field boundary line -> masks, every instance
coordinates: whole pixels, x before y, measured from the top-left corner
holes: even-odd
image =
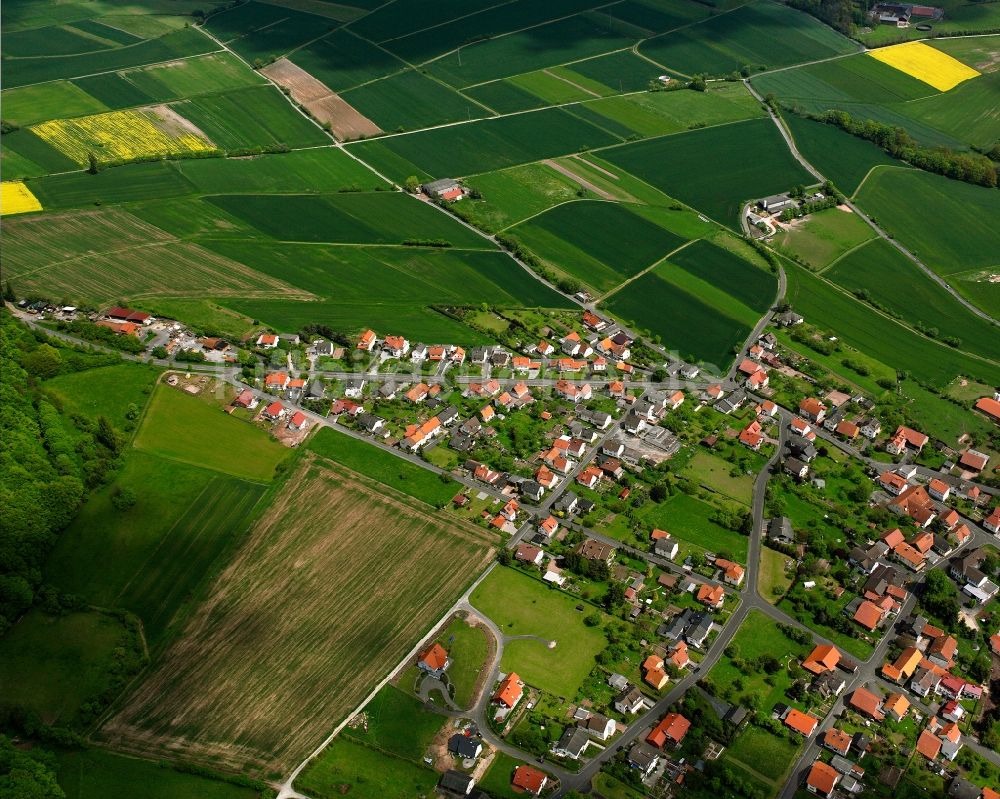
[[[496,78],[465,86],[463,89],[476,88],[491,84],[510,80],[514,78],[540,71],[547,71],[554,68],[567,67],[587,61],[631,50],[631,46],[607,51],[594,55],[561,63],[550,65],[539,70],[531,70],[500,78]]]
[[[864,247],[878,240],[879,236],[873,236],[873,237],[857,244],[853,246],[838,256],[832,261],[824,267],[822,269],[816,270],[815,274],[819,275],[824,273],[835,266],[840,261],[847,256]]]
[[[868,180],[877,170],[884,169],[898,169],[904,171],[921,171],[913,167],[891,164],[877,164],[870,168],[856,188],[850,196],[851,201],[855,199],[862,188]]]
[[[501,0],[503,1],[458,16],[423,28],[408,32],[400,36],[394,36],[372,43],[379,44],[394,41],[441,27],[478,14],[508,5],[513,4],[517,0]],[[391,3],[396,0],[390,0]]]
[[[678,252],[692,245],[704,237],[690,240],[672,250],[649,266],[596,299],[594,303],[599,303],[603,302],[611,296],[617,293],[626,286],[650,272],[666,261]]]
[[[544,68],[541,72],[555,79],[563,82],[585,93],[590,95],[596,99],[604,96],[600,95],[592,90],[578,84],[566,77],[558,75],[551,71],[552,68]]]

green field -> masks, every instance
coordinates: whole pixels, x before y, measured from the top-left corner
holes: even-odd
[[[140,409],[144,406],[160,372],[155,368],[138,366],[129,362],[71,373],[50,379],[45,384],[48,390],[54,393],[67,411],[79,413],[96,420],[101,415],[105,416],[120,428],[126,424],[126,415],[132,405]]]
[[[310,450],[337,463],[436,507],[441,507],[457,493],[459,485],[451,480],[444,483],[436,473],[410,463],[371,444],[358,440],[329,428],[322,428],[309,443]]]
[[[766,779],[776,788],[783,784],[800,751],[800,745],[783,735],[779,736],[750,724],[731,744],[726,753],[726,758],[734,761],[757,775]]]
[[[425,179],[476,174],[617,142],[620,138],[585,122],[560,108],[552,108],[496,119],[489,119],[347,145],[348,150],[401,183],[409,174]]]
[[[852,292],[863,290],[875,301],[909,323],[937,329],[942,337],[954,337],[960,340],[960,349],[994,359],[998,358],[997,338],[1000,334],[998,327],[974,315],[956,299],[944,290],[889,243],[879,239],[849,253],[823,275]]]
[[[857,215],[838,208],[831,208],[814,213],[783,227],[773,240],[778,248],[798,256],[810,267],[818,271],[824,270],[854,248],[876,237],[873,229]]]
[[[342,737],[333,741],[302,773],[296,781],[296,788],[317,799],[339,799],[344,793],[345,786],[353,799],[411,799],[415,796],[430,796],[438,780],[438,774],[430,769],[393,757],[389,757]]]
[[[859,205],[877,220],[881,227],[896,238],[935,272],[945,277],[963,295],[995,318],[1000,317],[1000,284],[989,282],[989,273],[995,272],[1000,261],[1000,227],[993,223],[1000,215],[1000,192],[916,170],[879,170],[865,183],[857,197]],[[929,207],[935,210],[930,220],[926,212]]]
[[[622,92],[639,91],[647,88],[650,82],[656,80],[662,72],[656,65],[628,50],[616,52],[572,63],[566,68],[589,79],[597,81],[612,89]],[[701,10],[695,5],[685,5],[685,8]]]
[[[109,109],[102,102],[68,81],[54,81],[54,82],[3,91],[1,96],[4,109],[4,119],[22,127],[45,120],[100,113]]]
[[[270,481],[274,476],[276,466],[290,454],[288,450],[251,425],[226,415],[221,406],[165,386],[157,386],[135,440],[137,449],[191,465],[200,466],[237,477],[262,482]]]
[[[46,209],[54,210],[146,200],[153,194],[160,198],[188,195],[194,191],[192,184],[184,178],[171,162],[156,161],[148,163],[130,164],[104,170],[95,175],[79,170],[67,174],[51,175],[30,181],[30,188]],[[15,136],[23,134],[34,136],[29,131],[19,131]]]
[[[92,611],[78,612],[56,617],[46,615],[38,610],[29,610],[0,640],[0,702],[24,707],[38,714],[45,724],[71,727],[83,705],[94,699],[109,687],[113,654],[125,635],[125,628],[117,618]]]
[[[511,568],[496,567],[475,590],[470,599],[472,605],[495,622],[506,635],[535,635],[557,644],[553,649],[538,640],[515,640],[507,643],[501,665],[503,671],[515,671],[526,683],[558,696],[573,698],[595,664],[594,657],[608,644],[600,627],[587,627],[582,620],[593,608],[582,611],[574,609],[577,602],[574,598]]]
[[[787,298],[791,305],[811,323],[834,333],[845,343],[893,368],[907,371],[914,378],[939,386],[947,385],[959,374],[982,378],[995,383],[1000,376],[1000,371],[982,362],[965,356],[942,344],[934,343],[890,319],[872,312],[870,307],[792,264],[786,263],[785,267],[788,280]]]
[[[4,52],[4,65],[6,89],[58,79],[72,78],[197,55],[215,51],[219,49],[211,39],[192,27],[168,33],[159,38],[143,41],[132,46],[80,54],[57,56],[42,55],[17,59],[16,63]],[[10,69],[12,62],[16,64],[16,68]]]
[[[405,69],[407,65],[383,49],[352,33],[350,29],[340,29],[310,43],[294,52],[291,57],[292,61],[335,92],[341,92],[356,86]]]
[[[779,132],[769,119],[755,119],[632,143],[601,151],[601,157],[625,169],[671,196],[675,197],[720,222],[734,228],[738,227],[738,214],[742,202],[786,190],[797,184],[809,184],[812,178],[792,157]]]
[[[199,96],[173,104],[175,110],[199,128],[221,149],[231,151],[282,146],[295,148],[330,144],[330,138],[318,127],[295,110],[276,89],[270,86],[257,86],[218,94]]]
[[[703,240],[681,250],[669,259],[612,294],[603,303],[604,307],[657,337],[670,349],[675,349],[685,356],[724,367],[732,360],[734,348],[742,344],[763,312],[773,301],[776,288],[776,278],[728,250]]]
[[[423,703],[390,684],[382,688],[363,710],[367,721],[367,728],[344,728],[343,736],[400,758],[416,762],[421,761],[434,737],[446,722],[444,717],[425,709]]]
[[[368,193],[351,192],[318,197],[303,195],[286,196],[241,194],[210,197],[209,201],[275,239],[288,241],[381,244],[402,244],[407,241],[433,240],[446,242],[457,248],[491,250],[496,248],[488,239],[461,225],[432,206],[400,192],[380,192]]]
[[[490,114],[486,108],[464,97],[454,90],[418,71],[410,69],[363,85],[342,93],[343,99],[386,131],[408,130],[479,118]]]
[[[578,201],[559,205],[512,228],[508,232],[526,244],[531,251],[563,272],[574,276],[601,292],[608,290],[652,265],[685,243],[685,239],[633,213],[627,206],[606,202]]]
[[[752,476],[743,474],[736,476],[731,475],[732,465],[728,461],[703,450],[698,450],[690,460],[685,468],[683,473],[692,480],[737,501],[749,506],[754,481]]]
[[[677,494],[662,503],[651,503],[639,513],[650,528],[656,527],[667,530],[676,538],[696,545],[715,553],[725,552],[741,563],[746,563],[748,547],[747,537],[722,527],[711,520],[713,507],[702,501],[686,494]]]
[[[23,128],[4,135],[2,139],[5,167],[4,178],[31,177],[71,170],[75,171],[80,168],[73,160],[36,135],[29,129]],[[16,159],[9,172],[6,164],[8,159],[12,154]]]
[[[846,133],[835,126],[807,119],[789,112],[783,117],[800,152],[822,175],[832,181],[838,189],[848,195],[853,195],[867,175],[877,166],[904,166],[901,162],[890,157],[877,145]]]
[[[297,11],[292,8],[254,2],[250,2],[211,16],[207,24],[208,29],[242,57],[252,63],[258,59],[266,61],[277,57],[337,26],[335,19]]]
[[[766,547],[761,547],[760,556],[758,588],[762,597],[773,604],[792,586],[792,578],[785,576],[785,564],[789,559],[788,555]]]
[[[191,602],[195,592],[220,555],[239,541],[264,490],[261,486],[218,475],[207,470],[133,450],[112,484],[92,495],[57,544],[45,568],[46,579],[64,590],[81,596],[98,606],[127,608],[141,618],[150,645],[158,645],[182,609]],[[126,511],[115,510],[110,501],[119,487],[133,489],[139,501]]]
[[[756,1],[733,11],[715,16],[693,26],[645,41],[640,47],[641,53],[656,62],[685,74],[705,73],[713,75],[727,74],[748,65],[753,68],[774,68],[850,52],[855,48],[850,41],[812,17],[781,5]]]
[[[173,770],[165,763],[128,757],[95,748],[81,750],[59,751],[56,756],[56,773],[59,786],[65,791],[67,799],[134,799],[137,785],[141,785],[144,799],[248,799],[259,799],[262,792],[219,780]]]
[[[490,231],[498,231],[561,203],[577,199],[577,192],[582,190],[579,183],[544,164],[536,163],[480,174],[467,182],[482,194],[481,200],[465,199],[457,210],[462,216],[480,227]]]

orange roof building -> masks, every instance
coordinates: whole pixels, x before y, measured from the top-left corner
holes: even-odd
[[[924,729],[918,738],[916,748],[919,753],[930,760],[935,760],[938,756],[940,752],[942,744],[940,739],[927,729]]]
[[[883,711],[888,715],[898,721],[904,717],[910,706],[909,700],[901,693],[897,693],[890,694],[883,703]]]
[[[420,654],[418,661],[418,666],[424,670],[430,672],[443,672],[449,664],[448,653],[439,643],[435,642]]]
[[[717,608],[721,607],[724,601],[724,589],[719,585],[702,584],[699,588],[697,594],[697,600],[709,607],[713,608]]]
[[[803,668],[812,673],[817,675],[827,671],[832,671],[837,665],[841,658],[839,650],[835,647],[831,645],[818,645],[806,659],[803,663]]]
[[[501,683],[497,692],[494,698],[497,703],[508,708],[513,708],[521,698],[523,694],[523,684],[516,673],[511,672]]]
[[[819,723],[819,719],[810,714],[804,713],[794,708],[789,711],[784,720],[785,725],[804,736],[808,737],[812,735]]]
[[[880,702],[877,696],[865,688],[859,687],[853,692],[847,704],[853,710],[863,715],[876,720],[881,721],[884,717],[879,708]]]
[[[680,714],[672,712],[667,714],[647,736],[646,741],[652,745],[661,748],[668,743],[676,747],[680,745],[687,733],[691,725],[690,721]]]
[[[996,421],[1000,421],[1000,402],[990,397],[983,397],[976,402],[975,409],[990,417]]]
[[[921,652],[914,647],[907,647],[900,655],[893,664],[885,664],[882,668],[882,674],[885,678],[894,682],[901,683],[911,678],[922,658]]]
[[[831,797],[836,786],[840,780],[841,776],[833,767],[818,759],[812,765],[806,779],[806,786],[809,791],[823,797]]]
[[[512,786],[515,790],[533,795],[539,795],[547,783],[547,776],[541,771],[529,765],[518,765],[515,770],[512,781]]]
[[[853,620],[870,631],[875,630],[881,622],[882,618],[882,612],[878,606],[865,599],[860,605],[854,615]]]

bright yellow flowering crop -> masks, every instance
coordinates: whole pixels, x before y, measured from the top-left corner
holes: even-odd
[[[22,181],[3,181],[0,185],[0,215],[9,215],[42,210],[42,205]]]
[[[944,92],[969,79],[977,77],[980,73],[945,53],[921,42],[914,41],[873,50],[869,52],[872,57]]]
[[[71,119],[50,121],[31,127],[34,133],[81,165],[88,164],[88,153],[93,153],[98,161],[135,160],[150,156],[163,156],[205,151],[213,149],[211,143],[188,131],[167,132],[162,120],[151,110],[131,110],[113,112]]]

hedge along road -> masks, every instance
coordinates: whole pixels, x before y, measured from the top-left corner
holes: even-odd
[[[943,289],[950,294],[971,313],[994,325],[1000,325],[999,321],[964,298],[941,277],[928,267],[910,251],[889,235],[849,199],[845,197],[845,204],[877,233],[879,237],[893,246]],[[821,183],[827,179],[804,158],[798,149],[790,133],[781,119],[770,106],[765,104],[770,117],[777,127],[795,159]],[[763,99],[751,84],[749,79],[744,79],[743,83],[754,98],[764,104]]]

